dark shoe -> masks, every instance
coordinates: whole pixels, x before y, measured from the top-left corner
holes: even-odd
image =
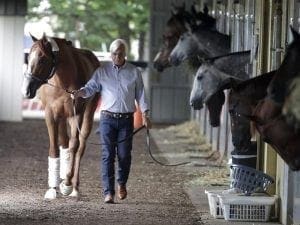
[[[127,196],[127,194],[126,185],[119,185],[118,188],[118,196],[120,200],[122,200],[126,198]]]
[[[104,202],[107,203],[114,203],[114,199],[112,195],[111,194],[107,194],[104,199]]]

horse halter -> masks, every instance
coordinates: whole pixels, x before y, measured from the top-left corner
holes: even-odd
[[[57,62],[57,57],[59,50],[59,48],[57,44],[53,38],[48,38],[48,42],[49,41],[52,48],[51,49],[52,57],[53,55],[52,61],[51,70],[49,74],[46,78],[47,79],[41,79],[36,75],[34,75],[31,71],[30,73],[26,71],[25,72],[24,76],[30,78],[39,82],[41,82],[41,84],[49,84],[48,81],[50,79],[54,76],[56,70]]]

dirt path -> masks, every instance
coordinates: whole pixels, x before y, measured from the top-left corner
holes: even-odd
[[[123,201],[118,201],[114,204],[103,204],[99,174],[100,151],[98,146],[88,145],[81,165],[81,183],[80,188],[82,196],[79,201],[65,197],[61,197],[53,201],[45,201],[43,197],[47,187],[47,154],[48,138],[46,128],[43,120],[26,120],[21,123],[0,122],[0,224],[29,225],[33,224],[46,225],[62,224],[66,225],[73,224],[84,225],[103,224],[107,225],[111,224],[162,225],[176,224],[181,225],[202,224],[199,212],[194,207],[185,190],[187,184],[197,181],[197,177],[205,172],[198,166],[191,164],[180,168],[164,167],[154,164],[145,152],[145,131],[140,132],[134,137],[133,163],[128,185],[128,198]],[[182,160],[182,152],[177,152],[177,155],[161,152],[163,156],[175,161]],[[164,132],[153,129],[153,134],[163,143],[166,137],[162,136]],[[92,142],[99,142],[94,130],[88,140]],[[176,151],[171,143],[165,143],[168,147],[165,151]],[[152,138],[152,150],[158,154],[158,149]],[[96,123],[94,129],[98,127]],[[177,147],[182,148],[176,143]],[[190,148],[189,152],[193,152]]]

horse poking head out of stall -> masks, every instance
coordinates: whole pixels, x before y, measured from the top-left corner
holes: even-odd
[[[243,52],[239,52],[231,53],[213,58],[207,59],[199,68],[195,76],[190,96],[190,103],[192,107],[196,110],[200,110],[205,103],[208,108],[210,124],[214,127],[220,126],[220,118],[223,105],[225,101],[225,97],[223,91],[225,89],[229,89],[232,83],[236,83],[241,82],[249,77],[247,70],[246,64],[250,61],[250,55],[248,50]]]
[[[292,80],[300,73],[300,35],[292,28],[293,40],[288,46],[284,60],[274,76],[268,88],[268,96],[258,104],[252,117],[256,124],[257,129],[265,142],[269,143],[290,167],[293,170],[300,170],[300,132],[292,126],[288,124],[285,117],[282,113],[282,109],[288,95],[287,90],[288,90]],[[300,107],[295,105],[289,107]]]
[[[300,58],[300,36],[291,26],[291,30],[293,37],[293,41],[288,47],[286,56],[279,71],[277,76],[273,79],[268,90],[270,98],[275,102],[283,107],[283,113],[289,125],[293,126],[296,130],[300,130],[300,70],[300,66],[299,62]]]
[[[184,61],[193,57],[197,57],[203,59],[211,58],[230,53],[230,35],[224,34],[212,29],[204,29],[200,26],[192,26],[186,23],[187,31],[182,34],[179,39],[176,45],[170,54],[169,60],[171,64],[176,66]]]
[[[30,50],[28,61],[28,66],[24,77],[22,89],[24,97],[29,98],[35,97],[37,93],[43,105],[45,112],[45,119],[48,131],[49,139],[48,176],[48,182],[49,188],[45,195],[45,199],[56,199],[59,186],[62,195],[67,195],[75,197],[79,197],[79,176],[80,162],[85,150],[86,142],[92,128],[94,112],[97,106],[99,96],[96,95],[86,100],[82,99],[78,99],[74,105],[70,96],[70,90],[76,90],[85,85],[93,73],[100,64],[97,58],[91,51],[74,48],[71,43],[63,39],[46,37],[45,35],[39,40],[32,36],[34,43]],[[79,124],[80,134],[77,128]],[[62,181],[60,184],[60,177]],[[75,108],[76,114],[74,113]]]
[[[153,61],[153,66],[158,72],[162,72],[165,68],[172,67],[169,61],[169,57],[171,52],[176,45],[180,37],[183,33],[187,31],[186,25],[189,24],[189,26],[195,26],[201,29],[208,30],[216,30],[216,20],[208,14],[208,9],[205,5],[203,12],[199,12],[195,9],[195,5],[192,5],[191,12],[186,11],[184,3],[183,2],[183,6],[173,6],[171,11],[172,15],[168,20],[163,34],[163,44],[159,51],[156,55]],[[197,66],[198,68],[198,60],[194,60]]]

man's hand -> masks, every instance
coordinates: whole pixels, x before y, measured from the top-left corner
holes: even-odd
[[[151,129],[152,127],[152,123],[149,117],[148,112],[144,112],[142,115],[142,120],[143,124],[147,129]]]
[[[83,98],[85,95],[85,91],[82,89],[78,89],[80,90],[73,90],[70,95],[71,95],[71,98],[74,99],[78,98],[79,97]]]

